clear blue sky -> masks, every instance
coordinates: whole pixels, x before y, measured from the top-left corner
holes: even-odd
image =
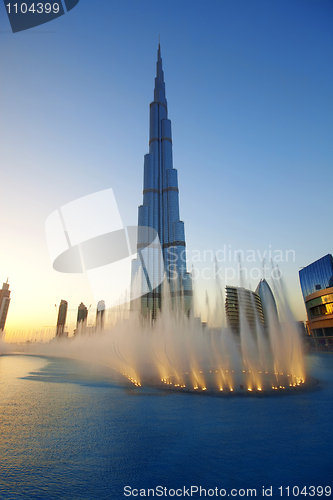
[[[333,251],[332,225],[333,49],[333,3],[329,0],[216,0],[202,1],[80,0],[79,4],[69,13],[48,24],[17,34],[11,34],[4,5],[0,3],[1,83],[0,264],[0,281],[9,277],[13,297],[7,327],[54,324],[54,304],[66,297],[74,310],[80,302],[90,303],[91,297],[85,278],[59,274],[52,270],[45,241],[44,224],[48,215],[62,205],[80,197],[109,187],[113,188],[125,224],[136,224],[138,207],[142,200],[143,155],[148,152],[148,112],[153,96],[157,43],[160,34],[170,120],[173,127],[174,167],[178,169],[181,217],[184,221],[188,252],[208,250],[215,252],[226,245],[234,250],[295,250],[295,262],[280,262],[297,319],[306,319],[298,279],[299,268]],[[256,286],[256,280],[247,279],[246,285]],[[207,284],[198,282],[202,295]]]

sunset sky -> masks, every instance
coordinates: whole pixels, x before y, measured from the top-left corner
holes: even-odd
[[[86,275],[60,274],[52,268],[45,236],[45,221],[52,212],[73,200],[109,188],[113,189],[124,225],[136,225],[137,208],[142,202],[143,157],[148,151],[149,104],[153,99],[157,44],[160,36],[169,112],[173,130],[174,167],[178,170],[181,218],[185,223],[188,256],[206,255],[206,262],[192,262],[202,275],[194,286],[203,305],[206,289],[213,290],[213,280],[202,279],[203,268],[214,268],[210,256],[224,249],[232,251],[232,262],[220,262],[223,268],[237,268],[233,251],[254,252],[256,260],[243,266],[261,268],[260,255],[278,256],[295,318],[305,320],[305,311],[298,279],[298,270],[333,250],[332,222],[333,138],[333,3],[329,0],[183,0],[155,1],[147,0],[81,0],[71,12],[45,25],[15,34],[11,32],[4,5],[0,4],[1,70],[0,283],[8,278],[12,294],[6,327],[8,332],[54,325],[56,321],[55,305],[65,298],[69,303],[69,322],[74,321],[78,303],[95,306]],[[248,277],[244,286],[255,288],[259,280]],[[240,284],[231,278],[230,284]]]

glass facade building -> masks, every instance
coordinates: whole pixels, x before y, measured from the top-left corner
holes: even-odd
[[[299,274],[301,287],[306,308],[308,320],[308,327],[317,347],[326,346],[333,346],[333,259],[331,254],[325,256],[300,270]]]
[[[157,68],[155,82],[154,99],[150,106],[150,119],[149,152],[144,158],[143,204],[138,208],[138,258],[132,262],[132,283],[135,276],[140,269],[142,277],[141,310],[143,315],[151,314],[154,319],[162,301],[162,283],[165,275],[169,283],[172,297],[180,296],[184,297],[184,306],[187,312],[190,308],[192,300],[192,283],[191,276],[186,267],[184,222],[180,221],[179,206],[179,194],[177,170],[173,168],[171,122],[168,118],[168,112],[160,46],[159,44],[157,56]],[[139,229],[145,227],[152,228],[157,232],[162,250],[155,248],[151,244],[149,249],[145,248],[141,253],[145,253],[143,259],[139,249],[146,247]],[[152,238],[148,238],[150,242]]]
[[[325,289],[330,286],[330,279],[332,283],[333,271],[333,259],[332,255],[328,254],[327,255],[310,264],[299,271],[299,276],[303,297],[304,298],[313,293],[319,290]]]

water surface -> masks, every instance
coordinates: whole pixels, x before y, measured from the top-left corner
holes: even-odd
[[[92,364],[63,359],[12,355],[0,356],[0,413],[1,431],[0,454],[0,499],[93,499],[124,498],[124,487],[141,488],[154,488],[159,485],[169,488],[180,488],[196,485],[205,488],[225,488],[228,494],[232,488],[257,488],[257,497],[262,498],[262,487],[273,487],[273,498],[280,498],[278,486],[333,486],[333,434],[331,428],[333,393],[333,354],[320,354],[308,358],[312,375],[320,379],[319,389],[286,396],[225,398],[164,392],[156,389],[134,388],[121,381],[109,370]]]

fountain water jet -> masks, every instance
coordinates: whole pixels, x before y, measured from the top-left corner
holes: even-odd
[[[142,317],[139,311],[131,310],[125,305],[115,308],[114,314],[108,314],[109,324],[104,324],[104,329],[89,335],[77,335],[73,338],[55,340],[47,344],[31,344],[24,347],[24,352],[69,357],[94,361],[108,366],[120,373],[136,386],[146,385],[186,392],[201,393],[215,393],[220,395],[241,394],[259,394],[287,390],[293,390],[313,383],[310,378],[306,379],[301,341],[281,284],[275,283],[275,292],[279,305],[280,322],[278,322],[276,312],[269,307],[265,317],[266,324],[262,326],[253,303],[255,322],[250,324],[242,298],[243,290],[238,288],[240,329],[239,335],[235,334],[229,327],[223,326],[225,319],[220,313],[220,327],[216,323],[217,314],[213,314],[213,325],[203,326],[200,319],[195,317],[192,312],[189,317],[182,312],[182,308],[172,304],[172,300],[169,285],[165,279],[162,294],[162,309],[153,321],[147,318]],[[215,304],[221,304],[221,290],[217,287]]]

